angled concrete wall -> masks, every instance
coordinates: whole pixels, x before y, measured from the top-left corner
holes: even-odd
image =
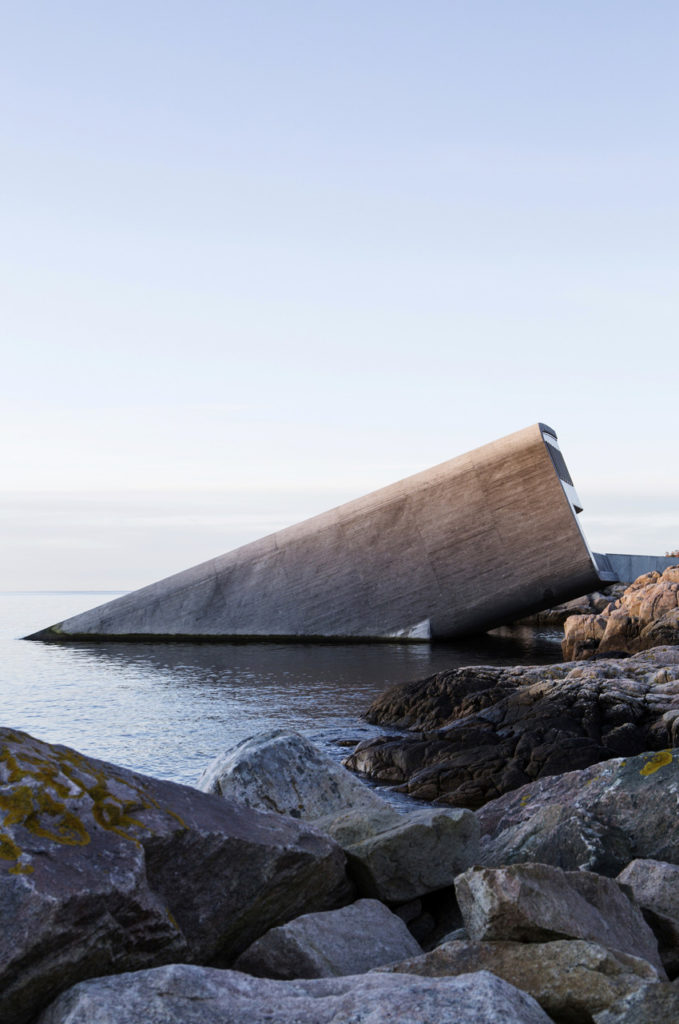
[[[451,638],[487,628],[600,587],[603,582],[575,517],[579,503],[552,429],[539,423],[344,505],[67,620],[30,637],[45,640],[166,637],[171,638],[408,639]]]

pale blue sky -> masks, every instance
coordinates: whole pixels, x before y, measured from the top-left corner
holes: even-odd
[[[541,419],[555,427],[584,505],[583,525],[594,549],[656,553],[679,546],[679,484],[677,480],[677,123],[679,8],[671,2],[353,2],[26,2],[2,5],[1,278],[3,493],[0,588],[135,587]]]

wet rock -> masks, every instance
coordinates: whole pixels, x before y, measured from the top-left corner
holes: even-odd
[[[1,729],[0,736],[0,914],[0,1020],[23,1024],[64,988],[83,978],[174,961],[229,962],[264,931],[304,912],[337,906],[350,898],[343,852],[333,841],[302,824],[201,793],[192,788],[150,778],[84,756],[68,748],[44,743],[16,730]]]
[[[679,821],[676,810],[679,793],[679,749],[668,749],[631,758],[618,758],[556,777],[542,779],[488,803],[477,814],[481,832],[481,863],[494,866],[537,859],[570,870],[581,868],[615,876],[634,858],[643,858],[679,864]],[[561,835],[565,841],[563,848],[559,846]]]
[[[576,614],[567,618],[564,624],[565,637],[562,646],[564,658],[569,660],[590,658],[596,654],[631,654],[661,645],[679,644],[679,565],[667,568],[662,574],[656,571],[644,574],[635,581],[613,602],[592,614]]]
[[[478,854],[478,830],[474,817],[468,811],[424,808],[404,815],[397,812],[380,797],[299,734],[278,730],[250,738],[214,762],[200,780],[201,788],[261,808],[304,819],[334,838],[348,854],[351,872],[362,895],[397,903],[409,901],[436,889],[452,885],[455,875],[475,861]]]
[[[679,987],[676,983],[670,984],[649,985],[635,992],[629,993],[607,1009],[597,1014],[594,1019],[595,1024],[672,1024],[679,1019]]]
[[[532,997],[486,971],[450,978],[424,978],[398,974],[372,974],[342,978],[283,981],[253,978],[239,973],[185,965],[172,966],[80,983],[62,996],[37,1020],[36,1024],[134,1024],[156,1021],[166,1024],[213,1024],[217,1021],[244,1024],[267,1020],[267,1024],[356,1024],[359,1020],[369,1024],[415,1024],[426,1021],[449,1024],[472,1021],[476,1024],[551,1024],[550,1019]]]
[[[565,872],[550,865],[528,863],[497,869],[473,867],[456,878],[455,888],[467,931],[473,941],[505,940],[523,942],[544,942],[554,939],[575,938],[598,943],[606,947],[645,959],[664,976],[656,939],[637,906],[620,885],[611,879],[586,871]]]
[[[401,788],[420,799],[475,809],[502,794],[547,776],[557,775],[617,756],[629,756],[679,743],[679,648],[665,646],[629,658],[528,667],[470,667],[442,673],[424,680],[391,688],[371,704],[366,717],[374,723],[409,730],[396,736],[386,736],[360,744],[344,763],[352,770],[379,781],[400,784]]]
[[[380,972],[398,972],[430,977],[444,977],[482,970],[487,970],[531,995],[557,1024],[591,1024],[594,1014],[607,1008],[622,997],[659,980],[658,973],[646,960],[620,952],[610,950],[598,944],[581,940],[557,940],[543,943],[449,941],[432,951],[397,964],[376,968]]]
[[[235,969],[259,977],[283,979],[330,977],[364,973],[372,968],[421,953],[421,949],[402,920],[378,901],[364,898],[349,906],[333,911],[305,915],[269,931],[245,951],[234,964]]]

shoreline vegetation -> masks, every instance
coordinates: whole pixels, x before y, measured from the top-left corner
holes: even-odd
[[[372,704],[366,717],[391,731],[356,748],[340,766],[299,734],[277,730],[253,737],[220,756],[193,787],[151,778],[7,728],[0,730],[0,949],[0,1019],[15,1024],[135,1024],[141,1019],[169,1024],[216,1024],[220,1021],[327,1024],[472,1020],[516,1024],[653,1024],[679,1016],[679,824],[675,813],[679,791],[679,566],[545,614],[565,615],[564,652],[575,644],[576,658],[554,665],[462,668],[391,688]],[[416,795],[422,806],[402,814],[358,778],[356,772]]]

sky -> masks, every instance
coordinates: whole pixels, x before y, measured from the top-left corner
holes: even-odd
[[[3,4],[0,71],[0,335],[3,371],[0,377],[0,590],[133,589],[540,420],[555,428],[584,508],[580,521],[594,550],[660,554],[679,547],[677,316],[679,8],[674,2],[491,0],[138,0],[21,2]]]

